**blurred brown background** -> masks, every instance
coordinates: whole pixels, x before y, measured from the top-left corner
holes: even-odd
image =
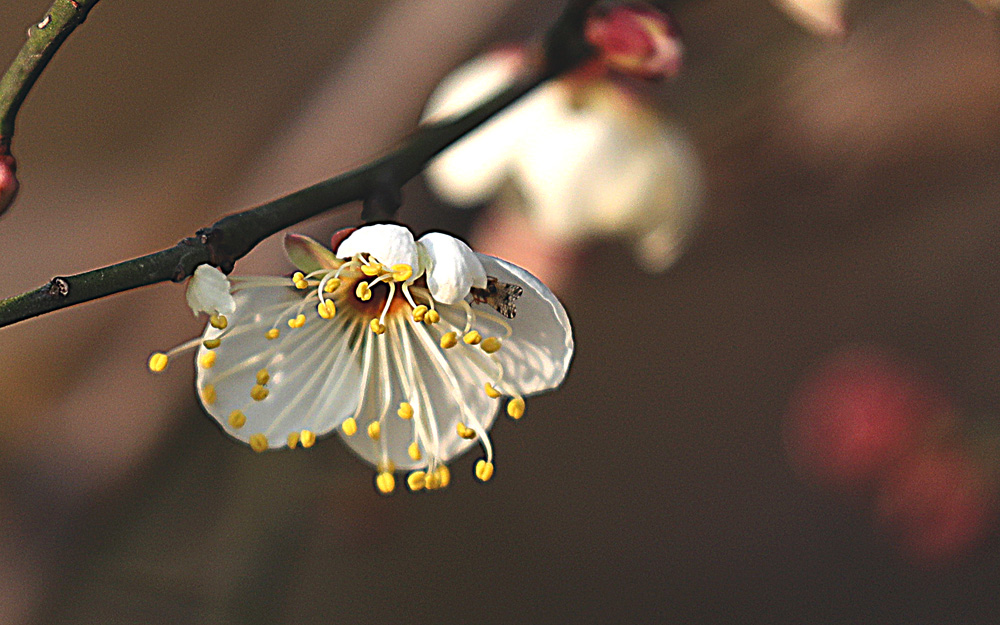
[[[705,224],[687,255],[662,277],[641,274],[614,243],[595,249],[562,295],[575,325],[578,356],[562,390],[529,402],[527,419],[501,420],[493,431],[498,471],[488,486],[473,483],[471,454],[455,463],[453,484],[441,494],[379,498],[370,484],[372,472],[332,439],[305,452],[258,455],[226,438],[197,407],[187,365],[155,378],[144,369],[147,354],[198,332],[177,285],[161,285],[0,330],[0,623],[540,622],[994,623],[1000,582],[1000,548],[995,539],[930,572],[903,559],[866,510],[799,480],[785,459],[780,424],[790,390],[808,365],[845,342],[885,343],[941,372],[967,419],[987,429],[1000,422],[1000,255],[1000,29],[961,0],[857,0],[848,11],[852,32],[843,44],[812,39],[767,2],[705,1],[672,3],[688,52],[683,77],[657,90],[660,104],[690,129],[702,154],[708,186]],[[369,159],[412,130],[427,93],[453,66],[494,42],[527,37],[559,11],[560,2],[443,0],[326,3],[183,1],[102,3],[62,49],[25,104],[14,145],[23,191],[0,224],[1,294],[170,245],[223,214],[315,182]],[[408,186],[401,219],[415,228],[468,228],[470,217],[437,204],[418,181]],[[12,59],[28,24],[43,17],[47,0],[25,0],[0,7],[0,52]],[[271,240],[237,268],[242,273],[287,271]],[[354,210],[298,229],[320,236],[357,218]]]

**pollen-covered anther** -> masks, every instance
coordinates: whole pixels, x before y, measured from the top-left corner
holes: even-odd
[[[203,368],[208,369],[213,367],[215,363],[217,358],[217,354],[213,351],[209,351],[200,355],[198,359],[198,364]]]
[[[355,419],[352,417],[344,421],[341,427],[345,435],[349,436],[353,436],[357,431],[357,424]]]
[[[326,283],[324,287],[324,292],[328,294],[332,293],[338,289],[341,284],[341,280],[337,278],[330,278]]]
[[[387,471],[381,471],[376,478],[376,486],[380,492],[387,495],[393,492],[395,485],[395,480],[393,474]]]
[[[401,402],[399,409],[397,410],[397,414],[400,418],[405,419],[411,419],[414,414],[414,410],[411,404],[407,402]]]
[[[306,322],[306,318],[304,314],[299,314],[294,318],[288,320],[288,326],[293,329],[301,328]]]
[[[367,429],[367,433],[370,438],[375,441],[378,441],[381,435],[381,427],[379,421],[374,421],[368,425]]]
[[[203,341],[203,345],[208,349],[214,349],[218,348],[221,344],[221,339],[215,338],[217,339],[210,339]]]
[[[262,385],[266,385],[270,380],[270,375],[267,369],[265,368],[260,370],[256,374],[255,378],[257,384]]]
[[[262,433],[258,433],[251,436],[249,440],[251,447],[254,451],[259,453],[267,450],[269,446],[266,436]]]
[[[295,449],[299,441],[299,432],[290,432],[287,437],[287,445],[289,449]]]
[[[293,284],[297,289],[301,290],[305,290],[309,288],[308,282],[302,272],[295,272],[292,277]]]
[[[373,263],[362,265],[360,269],[363,274],[367,276],[372,277],[380,276],[384,271],[383,265],[377,262],[373,262]]]
[[[412,312],[412,316],[414,321],[419,323],[419,322],[423,321],[425,315],[429,309],[426,305],[418,305]]]
[[[483,482],[486,482],[490,480],[494,472],[494,466],[492,462],[489,462],[481,458],[476,464],[475,469],[475,474],[478,479]]]
[[[425,475],[424,483],[424,487],[428,490],[438,490],[441,486],[441,481],[438,475],[432,472]]]
[[[519,397],[514,397],[507,405],[507,414],[514,419],[519,419],[524,415],[525,409],[525,402],[523,398]]]
[[[502,393],[497,390],[491,383],[487,382],[485,385],[485,393],[491,398],[495,399],[501,397]]]
[[[431,309],[426,312],[423,317],[424,323],[429,325],[437,323],[440,321],[440,314],[435,310]]]
[[[439,479],[440,488],[445,488],[450,484],[450,480],[451,476],[450,471],[446,465],[442,464],[433,472]]]
[[[413,274],[413,268],[407,264],[397,264],[392,266],[392,279],[396,282],[404,282],[410,278]]]
[[[262,401],[267,398],[269,394],[269,390],[262,385],[257,384],[252,387],[250,394],[251,398],[255,401]]]
[[[201,389],[201,397],[204,403],[208,405],[214,404],[217,398],[216,391],[214,385],[208,384]]]
[[[315,433],[309,430],[302,430],[299,434],[299,440],[303,448],[309,448],[313,446],[316,440]]]
[[[355,290],[355,293],[358,299],[362,301],[367,301],[371,299],[372,295],[370,287],[368,283],[363,281],[359,282]]]
[[[448,349],[454,347],[458,342],[457,334],[452,331],[446,333],[441,337],[440,342],[440,346],[444,349]]]
[[[280,336],[280,330],[276,328],[273,328],[266,332],[264,337],[268,340],[274,340]]]
[[[412,471],[407,477],[407,485],[411,491],[417,492],[425,487],[425,479],[426,473],[423,471]]]
[[[336,308],[334,302],[331,300],[325,300],[317,305],[317,311],[320,317],[324,319],[332,319],[336,313]]]
[[[245,424],[247,419],[245,414],[239,410],[233,410],[230,414],[228,418],[229,425],[235,429],[241,429]]]
[[[496,337],[490,337],[483,339],[480,345],[481,349],[487,353],[492,354],[500,350],[502,345],[500,339]]]
[[[470,440],[476,438],[476,432],[459,421],[456,425],[456,430],[459,436],[464,439]]]
[[[213,314],[210,318],[210,325],[215,328],[222,330],[228,326],[228,320],[225,315],[217,314]]]
[[[408,447],[408,454],[411,459],[415,461],[418,461],[422,459],[422,454],[420,450],[419,446],[417,442],[412,442]]]
[[[149,359],[148,364],[149,369],[154,372],[162,372],[166,367],[169,361],[168,357],[165,353],[157,352],[152,355]]]
[[[379,322],[378,318],[372,318],[369,325],[372,332],[377,335],[381,335],[385,333],[386,329],[385,325]]]
[[[463,336],[463,340],[466,344],[471,345],[477,345],[483,340],[479,332],[475,330],[471,330]]]

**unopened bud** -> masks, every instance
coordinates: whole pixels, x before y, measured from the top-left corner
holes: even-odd
[[[0,216],[11,206],[17,194],[19,188],[19,184],[16,174],[16,159],[8,153],[0,156]]]
[[[592,11],[585,28],[585,39],[597,49],[597,59],[609,69],[631,76],[650,80],[668,78],[677,75],[681,69],[683,48],[677,31],[671,19],[664,13],[645,3],[627,3],[614,6],[599,6]]]

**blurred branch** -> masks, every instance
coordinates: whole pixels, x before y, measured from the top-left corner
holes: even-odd
[[[75,28],[85,20],[89,12],[100,0],[55,0],[42,20],[28,29],[27,39],[17,56],[0,80],[0,149],[7,151],[14,134],[16,117],[22,103],[37,79],[60,46]]]
[[[367,219],[392,217],[398,207],[399,188],[422,171],[428,161],[451,144],[544,81],[575,66],[589,56],[591,50],[583,41],[583,13],[594,0],[571,0],[546,41],[547,62],[533,77],[510,87],[468,113],[451,121],[421,127],[408,141],[394,151],[362,167],[254,208],[228,216],[168,249],[113,265],[71,276],[55,278],[35,290],[0,301],[0,327],[53,311],[116,293],[170,280],[183,281],[198,265],[209,263],[228,273],[237,261],[263,240],[285,228],[349,202],[361,200],[366,202],[363,217]],[[55,5],[74,4],[72,0],[57,0]],[[91,7],[97,0],[86,3]]]

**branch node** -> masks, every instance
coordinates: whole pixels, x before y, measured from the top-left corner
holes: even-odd
[[[54,277],[47,286],[47,291],[50,296],[67,297],[70,291],[70,285],[68,281],[61,277]]]

